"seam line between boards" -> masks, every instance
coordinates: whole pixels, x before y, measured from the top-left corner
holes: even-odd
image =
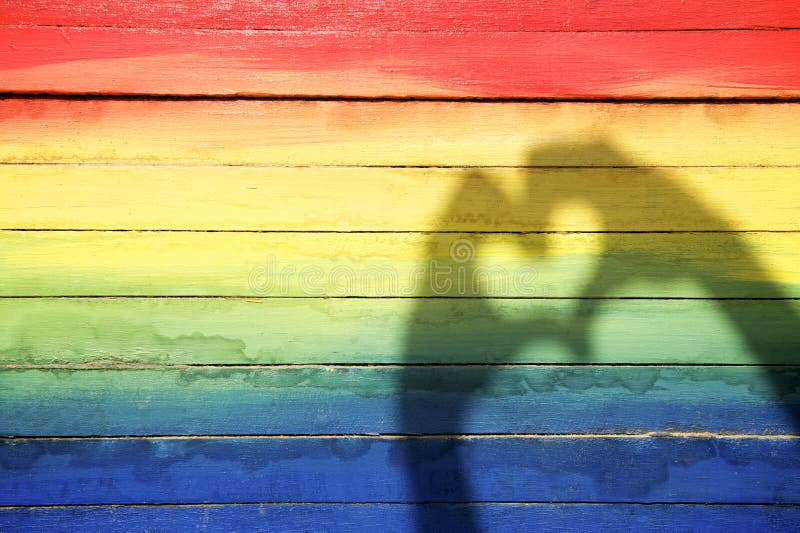
[[[655,28],[575,29],[502,29],[498,28],[470,29],[463,23],[463,28],[453,29],[418,28],[376,28],[367,27],[355,29],[343,27],[339,28],[333,27],[305,28],[258,26],[242,27],[181,25],[160,26],[148,25],[90,24],[85,25],[74,24],[21,23],[23,24],[0,24],[0,28],[17,29],[38,29],[36,28],[71,30],[139,30],[143,32],[194,32],[250,34],[255,32],[265,34],[326,35],[349,34],[369,34],[373,35],[412,34],[453,35],[478,34],[518,34],[583,33],[608,34],[673,33],[711,33],[734,32],[786,32],[797,31],[800,27],[794,26],[751,25],[747,26],[717,28],[713,27]]]
[[[229,168],[292,169],[342,169],[346,170],[369,169],[455,170],[518,170],[522,171],[551,170],[582,170],[586,171],[619,169],[620,170],[638,170],[679,169],[699,170],[706,169],[750,169],[755,170],[778,169],[799,169],[800,165],[775,164],[765,165],[752,164],[746,165],[540,165],[536,166],[526,165],[452,165],[422,164],[418,165],[388,164],[301,164],[294,165],[282,164],[236,163],[212,163],[205,161],[191,162],[169,161],[162,163],[133,159],[131,160],[105,161],[89,160],[85,162],[22,160],[0,161],[0,167],[79,167],[131,169],[145,167],[154,169],[177,168],[197,169],[202,168],[212,169]]]
[[[345,296],[272,296],[224,295],[147,295],[125,294],[110,294],[108,295],[0,295],[0,300],[50,300],[63,299],[107,300],[160,299],[166,300],[197,299],[247,301],[292,300],[307,300],[311,301],[328,300],[476,300],[539,300],[543,301],[558,300],[572,301],[585,300],[612,301],[619,300],[642,301],[705,301],[709,302],[718,301],[799,301],[800,297],[678,297],[650,296],[590,297],[500,296],[362,296],[355,295]]]
[[[678,230],[599,230],[595,231],[577,230],[507,230],[392,230],[299,230],[283,229],[279,230],[261,229],[157,229],[135,228],[26,228],[7,227],[0,228],[0,232],[37,233],[188,233],[255,234],[322,235],[370,235],[374,234],[389,235],[451,235],[455,234],[472,235],[602,235],[627,235],[676,234],[680,235],[705,234],[737,234],[800,234],[800,229],[774,230],[755,229],[743,230],[706,230],[700,229]]]
[[[432,440],[441,439],[464,440],[496,440],[500,439],[535,440],[557,440],[572,439],[583,440],[604,439],[629,440],[650,439],[706,439],[729,440],[800,440],[800,434],[767,434],[667,431],[652,431],[637,433],[471,433],[467,434],[409,433],[348,433],[326,434],[199,434],[177,435],[167,434],[133,435],[38,436],[14,435],[0,435],[0,442],[57,441],[113,441],[166,440],[326,440],[351,439],[386,440]]]
[[[494,104],[507,103],[537,103],[548,104],[569,103],[637,105],[655,104],[718,104],[723,105],[740,104],[791,104],[800,103],[800,96],[746,97],[632,97],[628,98],[586,97],[468,97],[436,97],[380,95],[372,96],[334,96],[321,94],[291,95],[231,94],[218,94],[214,93],[200,94],[124,93],[85,92],[67,93],[36,91],[0,91],[0,100],[9,99],[25,100],[40,99],[85,101],[91,100],[144,101],[262,101],[267,102],[306,101],[310,102],[321,101],[379,103],[383,102],[458,103]]]
[[[521,501],[503,500],[501,501],[468,501],[464,502],[432,501],[409,502],[403,501],[325,501],[243,502],[149,503],[91,503],[12,505],[0,505],[0,511],[20,510],[86,508],[111,507],[115,508],[182,507],[217,507],[310,505],[319,506],[368,506],[372,505],[395,506],[439,505],[444,506],[496,505],[501,506],[569,506],[574,505],[591,506],[683,506],[724,507],[736,506],[747,507],[799,507],[798,503],[731,502],[683,501],[573,501],[560,501],[556,502],[539,500],[529,501]]]
[[[228,363],[202,363],[198,364],[188,363],[136,363],[124,364],[110,363],[100,360],[95,363],[70,363],[34,364],[16,363],[0,364],[0,370],[88,370],[95,371],[152,370],[157,371],[170,370],[217,369],[244,370],[318,369],[322,370],[337,369],[409,369],[483,367],[504,369],[566,368],[572,369],[593,368],[662,368],[666,369],[681,368],[705,368],[796,369],[800,368],[800,362],[794,363],[582,363],[575,362],[541,363],[474,362],[386,363],[344,363],[340,362],[322,363]]]

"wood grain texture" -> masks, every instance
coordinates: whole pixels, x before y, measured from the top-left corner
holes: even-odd
[[[258,502],[438,502],[459,501],[455,468],[459,458],[467,468],[461,475],[469,488],[469,501],[623,502],[798,503],[800,490],[795,481],[800,472],[797,438],[747,437],[595,437],[379,438],[375,437],[341,438],[304,437],[300,438],[226,438],[30,440],[3,440],[0,445],[0,505]],[[424,483],[413,490],[407,481],[407,459],[412,457]]]
[[[800,296],[799,233],[557,233],[553,234],[281,233],[107,232],[54,231],[50,232],[3,231],[0,240],[5,254],[0,260],[0,296],[178,296],[183,295],[328,297],[332,296],[407,297],[413,296],[624,297],[783,298]]]
[[[246,164],[302,166],[306,165],[583,166],[711,166],[730,165],[749,166],[800,165],[800,104],[628,104],[311,101],[190,101],[30,99],[0,98],[0,158],[1,162]]]
[[[431,530],[492,531],[656,529],[778,531],[800,529],[800,223],[796,176],[800,163],[800,9],[790,1],[708,0],[509,2],[505,0],[239,2],[173,0],[146,2],[0,1],[0,137],[0,530]],[[618,101],[660,99],[737,99],[728,103]]]
[[[800,97],[800,30],[656,32],[404,32],[352,31],[299,32],[156,29],[0,26],[0,63],[3,67],[0,90],[4,92],[69,94],[228,95],[282,96],[555,98],[744,97]]]
[[[0,165],[0,228],[51,229],[133,229],[305,231],[649,231],[800,230],[800,195],[794,193],[799,168],[608,168],[478,169],[329,167],[325,168],[44,165]]]
[[[84,506],[49,508],[38,507],[28,508],[0,509],[0,527],[10,530],[39,531],[72,533],[76,528],[84,531],[111,530],[129,530],[187,532],[223,530],[229,532],[304,531],[330,528],[347,532],[361,532],[366,528],[395,533],[407,532],[419,526],[418,515],[423,514],[429,527],[452,531],[462,528],[465,515],[475,515],[480,526],[497,532],[522,533],[533,530],[551,532],[603,532],[615,529],[690,530],[700,527],[705,531],[713,533],[727,533],[741,529],[768,532],[784,532],[800,528],[800,508],[794,506],[732,505],[543,504],[484,504],[258,504],[159,506]]]
[[[799,367],[550,367],[417,366],[376,368],[358,367],[212,368],[131,370],[0,369],[0,397],[5,415],[0,424],[0,436],[168,435],[417,434],[557,433],[624,434],[663,431],[778,434],[793,433],[800,406]],[[403,409],[415,413],[412,419],[399,413]]]
[[[407,2],[392,0],[294,2],[290,0],[272,0],[265,2],[250,0],[229,4],[208,0],[162,0],[143,3],[126,0],[112,3],[75,0],[52,3],[45,0],[3,0],[0,4],[0,25],[102,26],[165,28],[269,29],[314,30],[455,30],[466,31],[491,30],[514,31],[640,30],[790,27],[800,27],[800,11],[793,2],[785,0],[770,2],[755,0],[714,0],[698,1],[656,0],[645,5],[634,0],[599,0],[589,4],[576,0],[526,3],[501,0],[446,0]]]
[[[580,300],[370,299],[278,299],[256,300],[210,299],[12,299],[0,299],[0,363],[13,365],[216,364],[369,363],[599,363],[800,364],[797,318],[800,306],[794,301],[722,300],[604,300],[588,313]],[[587,354],[576,353],[576,347],[588,343]]]

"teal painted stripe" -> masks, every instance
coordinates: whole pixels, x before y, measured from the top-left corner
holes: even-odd
[[[0,510],[0,529],[11,531],[46,531],[50,533],[72,533],[76,531],[168,531],[174,533],[204,531],[236,533],[302,531],[329,531],[348,532],[379,531],[394,533],[413,531],[417,528],[434,531],[461,531],[471,517],[482,531],[517,533],[534,531],[555,532],[659,531],[702,531],[706,533],[729,533],[737,531],[784,532],[800,529],[800,506],[739,505],[537,504],[263,504],[240,504],[235,505],[162,506],[152,507],[111,506],[97,507],[21,508]]]
[[[800,302],[790,300],[768,301],[740,300],[574,300],[298,299],[236,300],[224,299],[121,299],[0,299],[0,364],[27,364],[115,362],[190,364],[308,363],[495,362],[566,363],[771,363],[800,364]]]
[[[661,431],[697,431],[776,434],[795,433],[800,415],[800,367],[532,367],[448,366],[440,367],[361,367],[203,368],[136,370],[7,369],[0,371],[0,402],[3,406],[0,436],[168,435],[337,434],[382,433],[615,433]]]
[[[344,502],[553,502],[800,503],[800,438],[566,437],[404,438],[301,438],[226,438],[29,440],[3,440],[0,444],[0,505],[167,503]]]

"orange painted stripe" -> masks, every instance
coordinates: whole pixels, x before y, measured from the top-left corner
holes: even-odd
[[[447,102],[243,100],[59,99],[0,98],[0,161],[19,162],[201,164],[313,165],[554,166],[642,166],[799,165],[800,104],[704,104]]]

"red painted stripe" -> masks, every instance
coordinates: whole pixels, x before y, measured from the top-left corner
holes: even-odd
[[[0,5],[0,24],[12,25],[110,26],[125,27],[318,30],[323,29],[362,30],[505,30],[588,31],[663,29],[708,29],[800,26],[800,4],[795,0],[544,0],[524,2],[505,0],[433,0],[421,1],[393,0],[319,0],[309,1],[287,0],[221,2],[217,0],[100,0],[92,2],[84,0],[1,0]]]
[[[0,28],[0,91],[69,93],[305,95],[309,96],[488,97],[783,97],[800,95],[800,31],[775,31],[511,33],[351,32],[239,32],[225,31],[35,28]]]

